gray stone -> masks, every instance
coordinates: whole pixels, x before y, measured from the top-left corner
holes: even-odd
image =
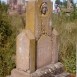
[[[59,62],[60,63],[52,64],[48,65],[37,70],[35,70],[37,71],[33,73],[32,76],[33,77],[70,77],[70,74],[66,72],[64,72],[64,68],[63,64]]]
[[[64,70],[64,65],[61,63],[59,62],[55,64],[51,64],[46,67],[50,70],[49,71],[56,75],[58,74],[62,74],[60,73],[64,72],[65,68]]]
[[[65,72],[62,73],[58,75],[55,75],[55,77],[71,77],[69,73]]]

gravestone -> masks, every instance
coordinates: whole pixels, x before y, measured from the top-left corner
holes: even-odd
[[[51,13],[52,9],[51,11],[52,7],[50,6],[51,2],[46,0],[42,1],[44,0],[39,0],[37,3],[38,12],[37,10],[38,14],[37,15],[39,19],[38,20],[38,24],[37,28],[39,25],[39,28],[35,30],[39,30],[40,31],[38,36],[36,36],[37,40],[37,68],[40,68],[51,63],[52,58],[51,54],[52,56],[52,44],[51,37],[52,39],[51,34],[51,29],[52,31],[51,22]]]
[[[72,2],[74,1],[70,0],[67,0],[67,12],[70,12],[74,11],[74,7]]]
[[[29,0],[27,5],[26,14],[26,26],[24,30],[17,36],[16,47],[16,69],[13,69],[11,72],[11,76],[9,77],[69,77],[69,73],[67,73],[64,71],[64,67],[63,64],[58,62],[58,32],[53,28],[52,27],[52,4],[50,0]]]

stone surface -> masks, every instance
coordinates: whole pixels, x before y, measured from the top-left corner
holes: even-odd
[[[45,66],[37,70],[36,71],[34,74],[36,73],[36,75],[42,76],[41,75],[46,74],[48,75],[48,74],[51,74],[51,75],[57,75],[60,74],[64,72],[64,67],[62,63],[59,63],[59,62],[55,64],[49,64],[49,65]],[[47,73],[49,73],[47,74]]]
[[[51,5],[51,1],[49,0],[28,0],[28,3],[26,11],[26,23],[25,30],[24,30],[17,36],[16,45],[16,69],[12,70],[11,75],[11,77],[69,77],[69,76],[65,71],[64,73],[64,68],[62,64],[61,63],[57,63],[58,61],[58,34],[56,30],[52,28],[51,12],[52,8]]]
[[[66,72],[64,72],[64,67],[62,63],[57,63],[55,64],[51,64],[41,68],[37,70],[33,73],[30,73],[26,72],[16,69],[12,70],[11,75],[11,77],[70,77],[70,74]],[[59,71],[60,72],[56,73],[55,72]],[[56,70],[57,70],[58,71],[56,71]]]
[[[52,9],[50,0],[46,1],[48,0],[38,0],[37,3],[37,7],[36,11],[37,15],[37,21],[36,19],[37,23],[37,24],[35,28],[35,35],[37,42],[37,69],[49,64],[52,62],[52,40],[51,42],[52,34],[52,25],[51,16],[52,12],[51,11]]]
[[[35,36],[37,40],[39,39],[42,34],[45,34],[51,36],[52,30],[52,21],[51,17],[52,11],[51,13],[52,9],[51,5],[52,7],[52,5],[50,0],[38,0],[36,3],[36,18],[35,22],[36,20],[35,32]],[[44,14],[40,11],[43,11],[44,8],[46,11],[46,13]]]
[[[36,13],[36,9],[35,2],[37,0],[29,0],[27,4],[26,11],[26,24],[25,28],[29,30],[33,33],[35,32],[36,20],[36,15],[35,17]]]
[[[22,71],[26,71],[30,70],[30,72],[36,71],[35,70],[35,39],[32,33],[28,30],[25,31],[24,29],[18,36],[17,39],[16,47],[17,45],[16,52],[16,68],[22,70]]]
[[[37,68],[40,68],[49,64],[52,62],[52,44],[51,37],[44,35],[42,36],[41,36],[37,43]]]
[[[13,69],[11,73],[11,77],[31,77],[30,73],[25,72],[17,69]]]
[[[69,73],[65,72],[62,73],[58,75],[55,75],[55,77],[71,77]]]
[[[52,35],[52,63],[57,63],[58,61],[58,54],[59,50],[58,37],[58,32],[54,29],[53,28]]]
[[[35,70],[37,71],[33,73],[32,76],[33,77],[70,77],[70,74],[66,72],[64,72],[64,67],[62,63],[58,63],[54,64],[51,64],[37,70]]]

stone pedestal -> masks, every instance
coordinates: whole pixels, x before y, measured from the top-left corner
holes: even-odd
[[[11,76],[9,77],[70,77],[70,74],[66,72],[64,72],[64,67],[62,63],[57,63],[55,64],[51,64],[41,68],[37,70],[33,73],[30,73],[22,71],[17,69],[13,69],[11,73]]]

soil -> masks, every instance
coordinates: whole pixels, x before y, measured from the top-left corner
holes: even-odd
[[[75,74],[71,74],[71,77],[76,77],[76,75]]]

